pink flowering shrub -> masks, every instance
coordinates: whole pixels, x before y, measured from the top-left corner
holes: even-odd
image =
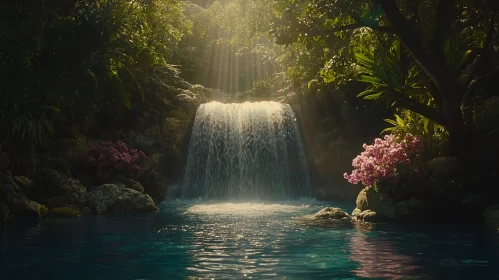
[[[372,186],[381,181],[385,180],[396,179],[397,173],[397,167],[404,165],[409,165],[416,154],[422,151],[423,147],[422,143],[419,137],[414,136],[410,134],[407,134],[402,138],[392,135],[385,135],[383,139],[376,138],[373,145],[363,145],[364,151],[351,162],[354,169],[349,176],[346,172],[343,177],[351,183],[356,184],[360,182],[366,186]]]
[[[147,157],[143,152],[136,149],[129,148],[124,142],[118,141],[114,143],[109,141],[104,141],[102,142],[94,143],[89,145],[87,162],[87,165],[95,168],[99,171],[106,172],[106,173],[115,171],[124,175],[133,176],[138,174],[141,170],[140,162]]]

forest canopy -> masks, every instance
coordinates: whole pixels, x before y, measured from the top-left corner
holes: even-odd
[[[171,101],[189,83],[198,83],[237,95],[243,93],[258,98],[274,99],[291,90],[308,94],[308,98],[330,96],[341,110],[355,110],[369,106],[352,99],[359,98],[372,103],[371,113],[391,124],[384,132],[408,132],[422,136],[432,155],[462,153],[472,147],[480,154],[479,148],[487,147],[497,154],[497,145],[492,145],[497,139],[499,92],[495,80],[499,77],[498,56],[499,49],[497,1],[378,0],[366,1],[286,0],[279,1],[247,0],[219,1],[199,0],[185,1],[167,0],[23,1],[0,3],[0,77],[2,85],[0,124],[2,131],[0,139],[4,152],[19,155],[48,145],[51,136],[62,137],[73,134],[75,129],[85,134],[95,133],[90,126],[75,128],[75,124],[99,123],[99,127],[126,125],[126,121],[139,115],[151,116],[150,111],[173,110]]]

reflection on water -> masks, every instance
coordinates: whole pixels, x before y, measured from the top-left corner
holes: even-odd
[[[417,267],[415,258],[398,253],[395,243],[389,240],[385,240],[378,238],[373,238],[363,233],[353,234],[350,240],[350,259],[359,263],[360,265],[358,269],[353,270],[356,276],[362,277],[373,278],[392,279],[396,277],[411,275],[413,274]]]
[[[224,203],[196,201],[192,202],[171,201],[161,205],[161,211],[154,215],[136,215],[105,217],[83,217],[77,220],[47,220],[36,226],[12,230],[2,235],[0,246],[0,268],[3,279],[225,279],[395,279],[408,276],[418,279],[497,279],[496,268],[499,264],[499,247],[497,234],[485,236],[461,229],[435,228],[425,229],[420,225],[416,228],[409,229],[386,225],[367,226],[347,226],[339,224],[330,227],[309,225],[295,222],[296,217],[311,214],[326,206],[314,201]],[[350,212],[353,205],[333,204]]]

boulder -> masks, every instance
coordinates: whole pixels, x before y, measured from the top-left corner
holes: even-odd
[[[403,220],[407,220],[419,218],[425,215],[427,211],[428,207],[427,203],[419,199],[412,197],[411,199],[398,202],[395,210],[397,219]]]
[[[153,200],[149,195],[127,188],[122,184],[105,184],[98,187],[87,195],[87,206],[91,208],[94,214],[122,213],[135,212],[153,212],[158,210]]]
[[[310,224],[316,226],[334,226],[334,227],[338,226],[342,227],[350,225],[351,227],[351,219],[350,215],[343,210],[339,208],[331,207],[327,207],[322,209],[313,215],[309,215],[296,218],[296,222],[303,224]]]
[[[360,209],[356,208],[352,213],[352,220],[355,221],[366,222],[370,223],[377,222],[383,220],[382,216],[377,214],[376,212],[370,210],[366,210],[362,211]]]
[[[487,228],[492,229],[499,231],[499,205],[495,205],[486,209],[483,214],[484,223]]]
[[[6,176],[2,178],[0,185],[0,227],[6,226],[9,223],[14,219],[38,220],[47,214],[48,210],[46,207],[38,203],[27,198],[26,196],[14,182],[12,178]]]
[[[16,183],[22,192],[27,193],[32,185],[32,180],[24,176],[16,176],[14,177],[13,178],[14,182]]]
[[[460,168],[458,160],[456,157],[439,157],[433,159],[427,163],[426,168],[427,177],[429,181],[427,186],[423,186],[422,192],[432,197],[442,196],[449,192],[454,192],[456,187],[458,187],[460,182],[456,178],[460,178]]]
[[[126,176],[118,175],[114,180],[113,184],[122,184],[127,188],[137,191],[141,193],[144,193],[144,188],[140,182],[124,177]]]
[[[35,176],[33,185],[28,192],[28,197],[29,197],[45,205],[50,208],[61,207],[69,205],[73,205],[80,207],[84,205],[87,191],[85,186],[82,185],[79,180],[67,177],[54,170],[48,169],[37,170],[37,172]]]
[[[371,187],[366,187],[359,193],[356,202],[356,208],[352,214],[352,217],[355,217],[356,220],[367,221],[366,216],[368,220],[392,220],[396,218],[396,205],[394,201],[391,197],[386,194],[381,193],[377,191]]]
[[[317,214],[312,215],[312,219],[329,220],[350,220],[350,215],[344,211],[340,208],[327,207],[316,213]]]

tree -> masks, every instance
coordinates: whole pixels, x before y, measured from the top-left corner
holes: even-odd
[[[183,14],[183,4],[176,0],[133,1],[111,0],[85,1],[81,0],[65,1],[42,0],[38,1],[8,1],[0,4],[0,81],[2,92],[0,96],[0,144],[15,158],[20,158],[20,154],[46,143],[53,131],[59,136],[71,137],[73,124],[85,122],[89,116],[105,116],[104,120],[117,123],[133,113],[138,114],[168,103],[182,83],[177,69],[169,63],[173,60],[174,51],[182,37],[190,32],[191,23]]]
[[[338,1],[312,0],[310,1],[285,1],[281,7],[281,19],[276,24],[273,31],[278,43],[285,44],[300,42],[310,45],[321,43],[330,45],[346,40],[351,40],[359,33],[374,33],[377,38],[398,40],[403,48],[401,53],[407,53],[410,60],[416,67],[415,71],[422,71],[428,82],[422,85],[432,99],[432,103],[423,103],[417,98],[413,98],[408,92],[400,91],[392,104],[396,107],[408,109],[439,123],[449,131],[449,141],[454,154],[460,154],[468,145],[476,130],[473,124],[473,109],[479,93],[488,83],[499,75],[497,60],[498,40],[497,35],[499,19],[496,15],[499,3],[495,1],[457,1],[451,0],[429,1],[424,0],[414,1],[404,0]],[[350,55],[354,52],[355,47],[351,47]]]

